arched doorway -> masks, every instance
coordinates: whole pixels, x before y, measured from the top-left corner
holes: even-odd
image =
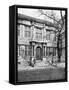
[[[42,60],[42,49],[39,45],[36,49],[36,59],[38,60]]]

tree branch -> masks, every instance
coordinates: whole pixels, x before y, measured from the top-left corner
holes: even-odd
[[[54,18],[50,16],[45,13],[40,9],[39,12],[40,10],[41,15],[44,15],[51,19],[55,21],[59,24],[60,24],[59,21],[58,21]]]

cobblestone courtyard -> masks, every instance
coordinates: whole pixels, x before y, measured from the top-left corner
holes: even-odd
[[[55,80],[64,79],[65,77],[65,63],[59,63],[55,64],[55,63],[52,65],[50,65],[50,64],[46,62],[47,63],[43,62],[37,63],[33,66],[35,67],[32,67],[28,65],[27,64],[25,61],[24,63],[18,64],[18,81],[21,82],[30,81],[34,81],[47,80]]]

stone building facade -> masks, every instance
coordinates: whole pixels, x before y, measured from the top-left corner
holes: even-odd
[[[33,17],[27,16],[22,14],[18,14],[18,26],[17,24],[18,28],[18,57],[20,57],[24,59],[25,60],[30,60],[31,57],[31,59],[35,58],[37,60],[50,60],[53,54],[53,59],[56,60],[57,60],[57,39],[55,31],[56,30],[53,25],[53,24],[47,21],[41,19],[37,19]],[[64,51],[65,53],[65,44],[62,45],[64,45],[63,48],[64,46],[63,51],[63,56],[65,56]],[[63,43],[65,42],[63,38]]]
[[[63,17],[64,19],[64,25],[62,30],[61,33],[62,45],[62,52],[61,61],[65,61],[65,51],[66,53],[65,46],[66,48],[65,41],[66,40],[65,36],[66,38],[65,33],[66,29],[65,28],[65,17]]]

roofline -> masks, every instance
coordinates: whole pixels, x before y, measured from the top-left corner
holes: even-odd
[[[19,14],[18,12],[18,18],[21,19],[25,20],[34,21],[39,23],[44,24],[48,26],[56,28],[53,23],[46,21],[47,20],[38,19],[34,17],[22,14]]]

